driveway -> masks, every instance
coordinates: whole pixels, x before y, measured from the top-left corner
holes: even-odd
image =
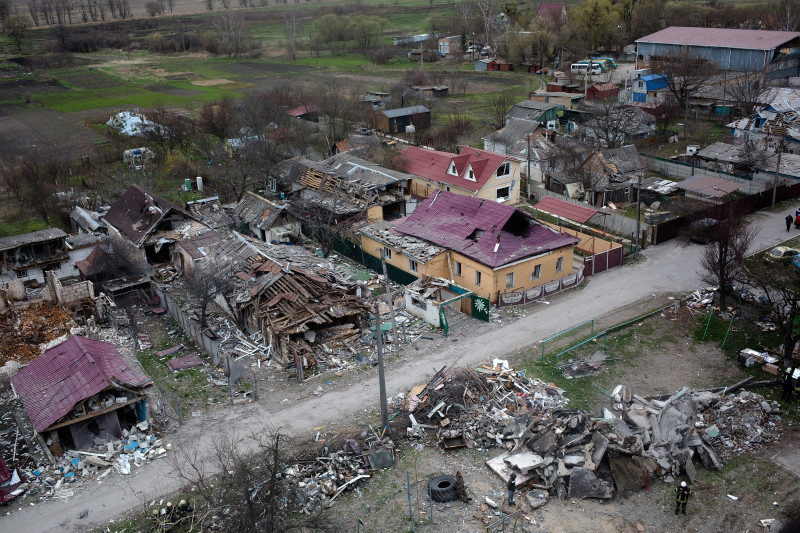
[[[473,365],[497,357],[506,357],[572,325],[592,318],[611,314],[634,305],[645,311],[656,307],[656,302],[650,301],[664,293],[687,292],[704,285],[697,270],[702,246],[694,244],[682,248],[673,241],[642,250],[645,260],[630,266],[614,269],[592,277],[585,288],[557,296],[550,304],[528,312],[525,317],[465,342],[448,343],[440,352],[408,362],[387,375],[387,392],[390,397],[428,380],[436,370],[445,365]],[[0,519],[0,528],[6,531],[84,531],[134,511],[142,510],[146,504],[178,490],[181,484],[171,476],[168,461],[162,459],[142,466],[129,477],[113,473],[102,480],[92,480],[71,498],[24,505],[20,510]],[[378,397],[377,380],[367,376],[349,387],[333,390],[293,405],[281,404],[274,398],[251,404],[219,409],[201,418],[193,418],[166,439],[180,448],[184,443],[209,444],[215,434],[237,432],[246,435],[270,424],[291,435],[310,435],[313,429],[341,419],[357,417],[364,409],[376,406]],[[768,248],[800,233],[796,229],[787,235],[783,219],[790,208],[783,211],[757,213],[750,218],[759,228],[753,251]]]

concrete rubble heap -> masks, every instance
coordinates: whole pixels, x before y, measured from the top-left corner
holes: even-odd
[[[409,436],[422,437],[428,429],[436,432],[444,449],[462,447],[505,448],[504,452],[487,461],[487,466],[506,482],[516,472],[517,486],[529,488],[528,501],[534,508],[545,504],[549,497],[592,498],[611,498],[615,490],[622,492],[640,490],[655,477],[671,478],[685,473],[691,481],[695,479],[695,459],[707,469],[720,470],[723,466],[722,460],[732,455],[780,439],[780,429],[775,419],[781,406],[749,391],[726,394],[727,390],[694,391],[684,388],[672,395],[658,398],[645,398],[633,393],[624,385],[617,386],[611,394],[612,409],[604,409],[603,418],[586,411],[564,408],[567,400],[557,388],[507,368],[504,360],[493,368],[441,370],[427,385],[414,388],[405,403],[410,415]]]

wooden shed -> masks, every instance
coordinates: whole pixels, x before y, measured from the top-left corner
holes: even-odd
[[[423,106],[420,105],[381,111],[375,115],[375,128],[386,133],[391,133],[404,132],[407,125],[412,125],[419,129],[430,127],[431,118],[430,114],[430,110]]]
[[[586,92],[586,100],[599,100],[611,98],[616,98],[619,92],[619,87],[612,83],[606,83],[602,84],[594,85],[588,88]]]

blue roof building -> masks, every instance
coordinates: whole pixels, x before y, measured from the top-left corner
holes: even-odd
[[[663,74],[654,74],[641,77],[633,81],[632,88],[632,98],[634,102],[639,102],[644,103],[651,102],[657,99],[659,91],[667,88],[668,84],[668,78]]]

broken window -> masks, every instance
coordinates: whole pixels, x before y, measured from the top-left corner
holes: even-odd
[[[510,164],[511,163],[507,162],[499,166],[497,172],[497,176],[498,178],[506,176],[510,174],[511,174],[511,169]]]
[[[454,269],[454,275],[457,276],[462,276],[462,264],[459,262],[455,262]]]
[[[476,271],[475,274],[475,285],[479,287],[481,286],[481,273],[480,271]]]
[[[496,200],[502,202],[510,199],[510,186],[500,187],[500,188],[496,189]]]
[[[388,260],[390,260],[392,256],[392,251],[391,249],[387,247],[383,247],[383,256]]]
[[[28,277],[28,273],[27,270],[23,270],[25,269],[21,270],[17,270],[16,273],[18,278],[23,278]]]
[[[556,264],[556,272],[561,272],[563,269],[563,257],[559,257]]]
[[[412,272],[417,273],[418,271],[418,264],[416,261],[409,259],[409,270]]]
[[[534,270],[532,272],[530,276],[531,281],[535,280],[540,279],[541,275],[541,265],[539,264],[534,266]]]
[[[510,289],[514,287],[514,281],[515,281],[513,272],[506,274],[506,289]]]

